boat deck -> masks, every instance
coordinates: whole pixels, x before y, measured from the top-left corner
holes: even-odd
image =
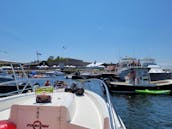
[[[108,110],[105,109],[108,107],[104,106],[103,106],[102,102],[105,103],[102,99],[101,97],[96,97],[95,101],[94,98],[90,92],[91,91],[87,91],[84,95],[85,96],[76,96],[75,94],[63,92],[61,91],[57,91],[52,94],[52,102],[50,103],[36,103],[35,94],[31,93],[25,97],[24,96],[26,95],[23,95],[23,97],[19,99],[14,99],[9,106],[8,102],[4,100],[6,99],[0,99],[0,105],[4,104],[5,105],[6,103],[6,106],[1,107],[0,112],[0,120],[5,120],[9,119],[11,108],[9,108],[13,105],[21,106],[21,109],[25,110],[22,106],[26,106],[37,107],[41,106],[45,108],[52,107],[65,107],[67,110],[68,116],[67,120],[70,124],[78,126],[76,128],[79,127],[83,127],[83,129],[91,128],[92,129],[105,129],[105,127],[107,127],[108,122],[105,122],[105,119],[108,118]],[[29,114],[35,114],[34,111],[30,111],[31,113]],[[29,118],[33,118],[33,116],[27,116],[29,120]],[[22,113],[22,111],[17,111]],[[11,101],[12,97],[11,99],[8,99]]]

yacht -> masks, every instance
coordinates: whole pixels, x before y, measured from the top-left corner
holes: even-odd
[[[125,77],[125,81],[112,81],[106,80],[106,82],[108,85],[110,91],[112,92],[135,93],[139,93],[162,94],[172,94],[172,79],[170,79],[154,81],[151,80],[149,72],[149,68],[145,67],[132,67],[127,69],[128,73]]]
[[[79,82],[71,83],[71,87],[69,86],[62,88],[58,89],[54,89],[51,87],[39,87],[33,91],[36,91],[32,93],[21,94],[3,98],[0,99],[0,127],[11,127],[10,129],[38,129],[36,128],[43,129],[126,129],[126,128],[120,117],[116,112],[110,100],[110,96],[106,85],[103,81],[95,79],[89,80],[83,80]],[[107,97],[102,97],[97,93],[92,91],[90,87],[92,81],[97,81],[93,88],[98,87],[104,90],[106,94],[103,94]],[[10,128],[3,128],[8,129]]]
[[[141,60],[141,63],[143,67],[148,67],[150,69],[149,72],[151,80],[152,81],[164,80],[172,78],[171,77],[171,72],[167,71],[166,71],[154,61],[156,60],[152,58],[145,58]]]
[[[51,76],[50,77],[63,76],[66,74],[60,71],[56,70],[54,71],[48,71],[44,74]]]
[[[138,59],[129,57],[126,58],[122,58],[119,63],[117,75],[118,75],[120,81],[125,81],[125,76],[127,76],[128,72],[129,74],[131,68],[138,67],[149,68],[148,74],[149,72],[150,76],[151,81],[155,81],[162,80],[171,79],[171,72],[166,71],[161,68],[163,67],[160,67],[160,66],[156,64],[155,59],[151,58]]]
[[[135,67],[141,66],[140,65],[139,59],[138,61],[136,58],[128,57],[124,57],[126,58],[123,58],[119,61],[117,69],[117,73],[116,73],[119,78],[120,81],[125,81],[125,76],[128,76],[126,75],[130,72],[130,68]]]

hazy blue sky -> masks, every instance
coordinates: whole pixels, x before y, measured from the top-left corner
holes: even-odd
[[[36,50],[43,54],[40,57],[40,59],[46,59],[50,56],[61,56],[81,59],[86,61],[109,62],[116,62],[120,57],[131,56],[142,58],[147,57],[152,57],[156,59],[158,63],[172,64],[172,0],[53,0],[0,0],[0,59],[12,60],[26,62],[36,60]]]

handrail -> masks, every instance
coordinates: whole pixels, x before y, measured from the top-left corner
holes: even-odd
[[[98,81],[102,83],[100,84],[103,84],[105,91],[107,99],[108,108],[110,119],[110,129],[126,129],[124,125],[116,112],[115,108],[113,107],[111,102],[110,95],[108,88],[104,81],[103,81],[99,79],[88,79],[86,80],[93,81]]]
[[[11,95],[16,93],[20,94],[24,92],[24,91],[28,89],[27,86],[30,84],[33,91],[33,86],[31,84],[29,79],[24,70],[22,65],[20,63],[19,65],[23,73],[23,74],[27,80],[27,84],[26,82],[24,86],[21,90],[19,87],[19,82],[24,82],[21,80],[17,79],[16,74],[14,69],[13,64],[10,64],[11,66],[14,78],[14,80],[13,81],[9,81],[0,83],[0,86],[12,83],[16,83],[15,84],[17,88],[17,90],[15,91],[10,92],[6,93],[2,93],[2,95],[0,92],[0,97],[3,96]]]
[[[21,91],[21,94],[25,89],[26,91],[26,87],[30,84],[31,84],[29,78],[28,77],[22,65],[20,64],[19,64],[22,71],[24,75],[27,80],[27,82],[24,87]],[[32,85],[31,85],[32,89],[33,91],[33,89]]]
[[[14,77],[17,89],[18,93],[21,93],[19,91],[19,87],[16,76],[15,71],[12,63],[11,65],[10,63]]]

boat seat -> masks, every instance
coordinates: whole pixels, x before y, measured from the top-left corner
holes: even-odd
[[[51,129],[87,129],[89,128],[78,126],[80,125],[71,124],[69,120],[69,113],[66,107],[62,106],[43,106],[19,105],[12,105],[11,109],[10,116],[9,120],[13,122],[17,125],[17,129],[30,129],[34,127],[41,127]]]

